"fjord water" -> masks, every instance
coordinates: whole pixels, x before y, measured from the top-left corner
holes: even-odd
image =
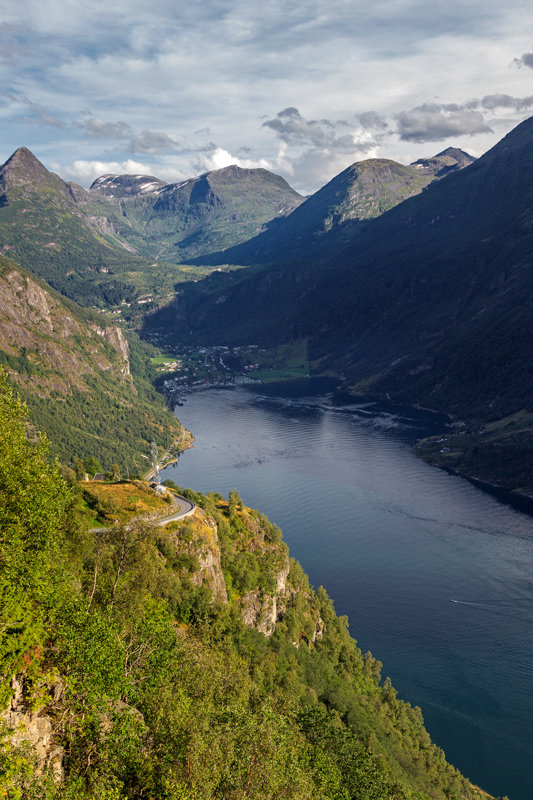
[[[350,631],[363,651],[369,650],[384,663],[383,676],[389,675],[401,698],[421,707],[432,738],[463,773],[492,794],[507,795],[513,800],[530,800],[533,781],[533,691],[533,518],[503,503],[465,480],[428,466],[411,452],[416,438],[443,430],[445,420],[429,413],[334,398],[326,381],[206,391],[192,394],[176,414],[196,436],[195,447],[182,455],[178,464],[165,470],[164,477],[205,492],[237,489],[246,504],[260,509],[281,527],[292,555],[300,561],[315,586],[323,584],[334,601],[337,613],[349,615]]]

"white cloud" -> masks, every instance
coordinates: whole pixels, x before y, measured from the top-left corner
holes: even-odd
[[[245,158],[241,158],[233,155],[228,151],[221,147],[217,147],[211,154],[200,153],[195,160],[190,163],[196,171],[201,173],[224,168],[231,165],[236,165],[242,168],[261,168],[271,170],[274,168],[274,164],[271,160],[263,159],[256,160]]]
[[[375,157],[378,152],[380,133],[372,132],[359,124],[359,119],[350,121],[325,119],[315,120],[306,119],[296,107],[288,107],[279,112],[275,117],[263,122],[263,127],[274,132],[284,149],[278,153],[277,161],[282,173],[287,173],[287,165],[290,164],[290,175],[295,188],[305,193],[310,192],[322,185],[351,163],[358,160]],[[385,122],[380,120],[380,128],[387,127]],[[375,123],[374,115],[371,122]]]
[[[261,5],[243,0],[206,0],[187,4],[161,0],[116,0],[112,3],[96,0],[68,4],[61,0],[21,0],[6,7],[0,32],[0,79],[14,96],[29,98],[31,113],[10,102],[0,112],[3,125],[2,147],[6,157],[22,143],[56,163],[63,174],[81,159],[86,163],[126,162],[137,153],[150,173],[160,175],[163,168],[190,176],[198,165],[203,171],[230,162],[275,169],[309,192],[326,174],[328,161],[335,170],[371,153],[407,161],[420,157],[420,141],[398,138],[395,116],[428,104],[464,106],[471,98],[526,98],[529,94],[532,8],[517,0],[434,0],[430,16],[423,0],[308,0],[304,3],[280,0]],[[480,153],[528,113],[528,109],[489,100],[487,105],[465,110],[491,113],[491,119],[478,124],[473,118],[467,144]],[[463,125],[434,128],[434,135],[467,135]],[[278,119],[278,111],[299,108],[300,119]],[[521,69],[511,68],[518,53]],[[275,124],[262,128],[261,117]],[[366,140],[361,138],[363,128],[372,136]],[[73,129],[81,121],[86,128]]]
[[[379,157],[379,147],[369,143],[355,148],[347,160],[346,155],[326,148],[322,150],[309,149],[300,154],[294,161],[293,166],[294,174],[291,182],[295,189],[303,194],[311,193],[325,184],[352,163],[357,161]]]
[[[180,183],[195,174],[188,160],[178,157],[170,156],[151,163],[137,161],[133,159],[126,159],[122,161],[87,160],[78,160],[66,165],[61,165],[56,162],[47,160],[46,165],[49,169],[56,172],[66,180],[74,181],[87,188],[97,177],[108,174],[117,174],[151,175],[169,183]]]
[[[121,139],[128,138],[132,133],[131,128],[128,124],[122,121],[116,122],[108,122],[96,117],[91,117],[74,123],[74,127],[80,129],[86,137],[98,139]]]
[[[96,178],[106,174],[140,174],[147,175],[151,174],[151,167],[146,164],[127,159],[126,161],[120,162],[111,161],[107,162],[94,160],[96,161],[76,160],[71,164],[62,166],[56,163],[51,163],[50,168],[60,174],[64,179],[74,181],[86,186],[92,182]]]
[[[182,138],[159,131],[143,130],[140,134],[132,136],[129,141],[129,148],[132,153],[139,153],[154,154],[174,151],[182,147],[184,143]]]

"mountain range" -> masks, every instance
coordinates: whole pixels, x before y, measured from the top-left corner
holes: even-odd
[[[292,189],[283,178],[264,169],[244,169],[237,166],[228,166],[176,184],[168,184],[151,177],[106,175],[94,181],[89,192],[113,202],[130,228],[123,234],[139,253],[177,263],[187,263],[194,257],[237,244],[254,236],[268,223],[284,217],[304,202],[304,198]]]
[[[254,344],[269,348],[299,344],[313,374],[333,374],[348,390],[444,410],[462,419],[448,435],[420,443],[418,452],[430,461],[531,495],[533,450],[532,291],[530,275],[533,255],[533,118],[476,161],[455,149],[405,167],[380,158],[354,164],[305,201],[271,172],[230,167],[175,185],[150,176],[101,176],[88,191],[51,173],[23,147],[0,169],[0,427],[0,514],[9,533],[3,538],[0,671],[3,718],[16,733],[0,748],[10,766],[0,777],[13,796],[51,797],[216,797],[341,797],[446,800],[489,797],[450,766],[424,729],[420,710],[399,701],[389,679],[381,683],[379,661],[361,654],[322,588],[315,593],[298,563],[290,560],[279,530],[262,515],[245,507],[235,490],[227,498],[182,490],[195,506],[193,518],[174,520],[164,534],[144,523],[89,531],[75,474],[51,465],[34,426],[48,433],[54,455],[78,470],[97,463],[142,473],[151,448],[179,450],[188,436],[156,392],[150,358],[159,353],[132,328],[141,319],[144,338],[156,335],[177,353],[186,344]],[[5,383],[4,373],[28,406],[32,421]],[[217,263],[235,265],[238,257],[246,268],[221,271]],[[198,264],[179,266],[185,256]]]
[[[90,190],[65,181],[45,168],[28,149],[20,147],[0,169],[0,254],[9,256],[66,296],[85,306],[135,306],[137,302],[162,302],[172,296],[175,284],[192,276],[178,266],[189,253],[210,252],[222,242],[233,245],[256,234],[264,224],[291,210],[304,200],[283,179],[264,170],[244,170],[232,166],[176,185],[140,176],[105,176],[95,182]],[[206,270],[193,270],[194,277],[205,276]]]
[[[263,169],[243,169],[233,165],[173,185],[152,176],[126,175],[105,175],[95,180],[88,191],[48,171],[27,148],[20,147],[0,169],[0,253],[10,257],[68,297],[85,306],[136,308],[139,301],[150,308],[170,300],[178,282],[205,277],[211,270],[208,265],[253,263],[247,255],[257,238],[274,236],[278,253],[286,240],[309,241],[308,250],[315,245],[316,234],[373,216],[418,191],[445,171],[462,166],[472,159],[453,149],[407,168],[393,162],[366,162],[352,167],[307,201],[280,177]],[[184,263],[206,264],[207,268],[182,267]],[[294,214],[303,205],[304,214]],[[222,260],[215,254],[222,251]]]
[[[526,491],[533,489],[531,480],[520,467],[532,443],[528,413],[533,405],[531,326],[533,295],[531,289],[533,199],[530,178],[533,162],[533,118],[522,123],[479,160],[432,183],[421,192],[350,232],[349,241],[340,248],[338,230],[324,231],[320,251],[306,258],[286,258],[252,271],[210,276],[203,284],[184,288],[172,306],[147,319],[146,331],[160,330],[171,341],[191,340],[229,344],[252,342],[266,347],[293,340],[307,340],[309,361],[313,372],[343,375],[353,391],[389,395],[402,402],[423,404],[467,419],[472,430],[512,416],[514,421],[502,424],[503,439],[463,438],[471,449],[488,447],[495,467],[490,473],[491,480]],[[455,442],[446,463],[454,468],[465,464],[464,446]],[[476,474],[488,477],[479,466],[483,458],[476,457]]]
[[[340,375],[349,389],[426,405],[456,415],[468,424],[442,465],[472,472],[508,486],[529,492],[530,477],[501,463],[524,464],[532,428],[533,378],[529,368],[531,301],[530,283],[532,198],[528,177],[532,159],[532,120],[525,121],[478,161],[455,147],[405,166],[383,158],[354,163],[307,200],[293,191],[283,179],[265,170],[228,167],[173,185],[152,176],[101,176],[88,191],[49,172],[26,148],[19,148],[0,170],[0,249],[32,277],[81,305],[114,310],[117,321],[142,323],[142,335],[178,349],[185,344],[257,344],[269,348],[293,342],[304,343],[311,373]],[[177,263],[185,254],[197,263],[189,267]],[[248,268],[225,271],[220,264],[239,264]],[[443,461],[430,447],[425,456]]]
[[[473,163],[474,159],[462,150],[451,147],[431,158],[420,159],[408,167],[388,159],[371,159],[352,164],[315,193],[289,215],[268,226],[257,236],[239,245],[219,252],[198,257],[194,263],[211,264],[225,263],[256,264],[293,260],[297,258],[315,258],[345,246],[366,221],[379,216],[409,197],[421,192],[432,182]]]

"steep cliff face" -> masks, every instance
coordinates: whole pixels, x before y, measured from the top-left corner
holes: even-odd
[[[242,589],[238,599],[244,623],[256,629],[267,636],[271,636],[285,609],[290,592],[287,582],[290,569],[288,550],[279,537],[276,526],[271,525],[266,518],[239,502],[233,501],[227,504],[219,504],[221,510],[227,511],[230,523],[238,535],[232,546],[238,560],[249,565],[249,577],[236,587]]]
[[[313,595],[299,565],[289,558],[287,545],[282,542],[280,530],[262,514],[245,506],[235,492],[231,492],[229,503],[219,495],[211,496],[207,504],[208,514],[198,509],[198,520],[202,526],[195,529],[196,543],[201,542],[204,554],[194,551],[199,558],[198,569],[193,579],[196,585],[202,584],[210,588],[213,598],[229,604],[237,610],[245,625],[255,629],[269,638],[280,624],[288,633],[296,649],[303,643],[310,647],[324,635],[324,624]],[[181,537],[189,527],[189,538],[192,532],[192,519],[181,524]]]
[[[194,516],[184,523],[184,530],[193,535],[192,541],[187,545],[187,551],[198,559],[198,570],[192,575],[192,583],[197,586],[206,586],[211,593],[213,600],[228,604],[228,597],[221,562],[221,556],[218,538],[218,530],[215,520],[201,509],[197,508]]]
[[[172,414],[164,409],[163,400],[145,379],[146,363],[150,353],[145,353],[134,343],[136,363],[141,365],[141,374],[132,375],[130,347],[122,329],[103,315],[88,311],[65,299],[10,259],[0,256],[0,363],[31,410],[33,419],[49,437],[62,461],[67,464],[75,457],[86,458],[92,455],[108,469],[114,461],[132,471],[133,466],[141,474],[146,462],[134,453],[148,453],[151,440],[168,449],[180,436],[183,430]]]
[[[31,332],[33,328],[37,333],[50,334],[54,333],[54,323],[59,336],[66,338],[77,331],[77,326],[70,315],[64,314],[60,324],[55,314],[52,320],[52,310],[56,311],[59,304],[53,302],[51,295],[33,280],[13,268],[5,271],[1,277],[0,292],[0,312],[2,316],[2,326],[0,330],[3,345],[12,348],[19,342],[24,345],[32,344]]]
[[[274,632],[276,624],[283,614],[289,594],[287,584],[287,579],[290,567],[288,555],[286,555],[285,563],[280,571],[274,575],[276,586],[272,593],[258,590],[252,590],[244,594],[240,599],[243,619],[246,625],[253,627],[268,636]]]
[[[121,356],[123,361],[123,365],[120,369],[120,374],[126,377],[131,376],[129,358],[130,352],[128,343],[121,329],[117,326],[110,326],[102,328],[98,326],[92,325],[92,330],[108,342],[117,352]]]
[[[40,394],[45,395],[53,391],[69,392],[74,388],[81,389],[86,388],[84,378],[98,371],[109,372],[122,382],[126,381],[131,384],[129,358],[129,347],[122,331],[118,327],[89,324],[65,305],[63,301],[16,267],[14,263],[3,259],[0,263],[0,349],[9,355],[18,357],[21,361],[21,370],[11,369],[10,373],[18,384],[39,385]],[[102,342],[107,342],[111,347],[105,347]]]
[[[279,624],[289,633],[294,648],[303,644],[311,648],[324,635],[325,627],[309,584],[298,564],[289,558],[288,549],[281,539],[281,531],[262,514],[243,505],[240,499],[227,502],[219,495],[209,496],[207,503],[204,497],[188,490],[181,490],[192,500],[199,503],[193,516],[167,525],[164,534],[172,544],[174,562],[187,571],[192,584],[207,591],[211,603],[218,602],[235,609],[246,626],[253,628],[270,638]]]

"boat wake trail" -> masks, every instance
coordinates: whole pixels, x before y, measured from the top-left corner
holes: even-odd
[[[483,603],[451,599],[451,602],[457,604],[474,608],[487,613],[521,621],[530,624],[533,622],[532,613],[533,615],[533,609],[530,602],[526,603],[515,602]]]
[[[458,604],[477,607],[487,607],[489,608],[503,605],[500,603],[483,603],[467,601],[463,601],[455,599],[451,599],[451,602]]]

